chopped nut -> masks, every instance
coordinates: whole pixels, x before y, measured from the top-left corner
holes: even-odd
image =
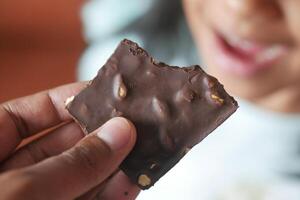
[[[151,180],[147,175],[143,174],[141,174],[138,178],[138,184],[144,187],[149,186],[151,184]]]
[[[224,103],[224,99],[223,99],[218,96],[214,94],[211,94],[211,98],[220,104],[223,104]]]
[[[177,92],[175,97],[176,101],[180,102],[185,101],[186,103],[186,101],[190,103],[190,102],[194,101],[193,100],[196,96],[195,92],[187,86],[184,86],[182,89]]]
[[[184,154],[186,154],[192,149],[187,147],[186,147],[184,150]]]
[[[157,165],[158,164],[154,163],[150,165],[150,169],[154,169]]]
[[[74,96],[70,96],[72,97],[67,98],[65,102],[65,106],[66,106],[73,101],[75,97]]]
[[[152,100],[152,105],[154,113],[159,117],[159,119],[163,120],[167,119],[168,115],[168,110],[167,105],[158,99],[159,98],[154,97]]]
[[[124,84],[121,84],[119,88],[119,95],[121,98],[125,98],[127,94],[127,90]]]
[[[127,93],[127,89],[124,83],[120,74],[117,74],[115,78],[113,87],[115,95],[118,99],[122,99],[126,97]]]

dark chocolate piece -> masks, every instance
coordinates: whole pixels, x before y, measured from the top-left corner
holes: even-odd
[[[134,182],[142,189],[146,189],[150,187],[179,161],[192,147],[203,139],[233,113],[237,108],[237,102],[225,92],[222,85],[214,78],[208,75],[198,66],[193,66],[185,68],[173,67],[157,62],[144,50],[135,43],[128,40],[123,40],[104,66],[100,70],[96,78],[83,90],[67,104],[67,108],[71,114],[86,132],[90,133],[111,118],[117,116],[123,116],[131,120],[137,128],[137,141],[133,150],[123,162],[120,167],[129,177]]]

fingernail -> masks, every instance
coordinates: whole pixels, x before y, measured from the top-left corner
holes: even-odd
[[[122,149],[126,147],[129,142],[131,138],[132,132],[132,128],[128,121],[126,119],[119,117],[117,117],[112,119],[107,122],[100,128],[98,134],[97,132],[97,136],[107,144],[112,150],[117,151]]]

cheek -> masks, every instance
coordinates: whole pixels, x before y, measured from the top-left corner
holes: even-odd
[[[200,34],[201,30],[201,27],[205,18],[205,10],[208,6],[207,5],[209,1],[205,0],[183,0],[183,5],[184,11],[188,25],[195,42],[198,43],[201,38]]]
[[[282,1],[282,8],[285,15],[285,19],[288,26],[295,40],[300,44],[300,5],[300,1],[296,0],[295,1],[289,0],[291,1]]]
[[[210,27],[215,24],[221,23],[226,20],[226,15],[224,18],[224,13],[226,13],[227,9],[226,5],[224,0],[183,0],[183,5],[187,21],[191,32],[196,43],[200,44],[203,39],[205,40],[202,35],[203,30],[202,29],[206,26]]]
[[[299,85],[300,79],[300,19],[300,1],[296,0],[295,1],[291,0],[285,0],[287,1],[282,1],[282,8],[285,16],[285,20],[288,25],[288,28],[292,36],[293,40],[293,51],[291,55],[287,61],[288,65],[288,72],[291,78],[292,77],[294,78],[291,80],[297,80]]]

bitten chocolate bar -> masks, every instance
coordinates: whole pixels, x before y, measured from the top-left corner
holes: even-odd
[[[76,96],[67,101],[67,109],[84,130],[88,134],[99,127],[112,117],[121,116],[125,117],[132,121],[137,129],[137,141],[133,150],[123,162],[120,167],[130,179],[142,189],[146,189],[150,187],[174,166],[191,148],[202,140],[232,114],[237,108],[237,102],[227,94],[222,85],[215,78],[205,73],[198,65],[182,68],[167,65],[156,61],[143,49],[133,42],[125,39],[120,44],[104,66],[99,70],[98,74],[91,83]]]

